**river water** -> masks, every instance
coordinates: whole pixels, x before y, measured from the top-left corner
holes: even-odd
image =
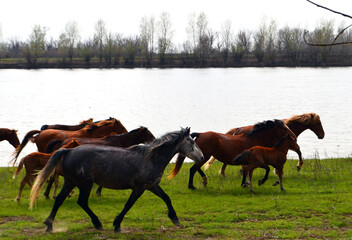
[[[57,69],[35,70],[0,70],[0,127],[17,129],[20,141],[28,131],[38,129],[44,124],[76,124],[91,117],[98,120],[114,117],[120,120],[128,130],[145,125],[155,136],[184,127],[190,126],[192,131],[208,131],[225,132],[231,128],[249,125],[265,120],[287,118],[297,114],[312,112],[319,114],[325,130],[325,138],[320,140],[309,130],[301,134],[298,139],[304,158],[317,156],[321,158],[334,157],[350,157],[352,153],[352,68],[251,68],[207,69],[124,69],[102,70],[97,69],[65,70]],[[4,140],[0,145],[0,166],[7,166],[14,148]],[[36,150],[35,144],[28,143],[21,156]],[[289,158],[298,158],[294,153],[289,152]]]

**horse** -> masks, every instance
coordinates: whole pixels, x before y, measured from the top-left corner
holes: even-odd
[[[205,162],[212,156],[216,157],[220,161],[227,164],[231,164],[233,159],[238,155],[244,151],[244,150],[257,145],[273,147],[282,137],[289,133],[292,137],[296,137],[292,131],[280,120],[270,120],[259,123],[257,123],[251,131],[245,134],[239,135],[231,135],[213,132],[196,133],[192,133],[191,136],[196,138],[196,142],[202,151],[205,159],[199,163],[195,163],[190,169],[190,173],[188,185],[188,189],[195,189],[193,182],[194,175],[197,170],[202,177],[204,186],[207,186],[207,178],[203,171],[200,169]],[[174,167],[170,173],[169,179],[172,179],[179,171],[185,158],[183,154],[178,154]],[[262,167],[266,170],[266,174],[264,178],[269,174],[270,169],[267,165]],[[296,152],[301,155],[300,151]]]
[[[76,125],[64,125],[60,124],[48,125],[46,124],[42,126],[40,130],[53,129],[64,130],[71,131],[75,131],[80,129],[92,123],[93,123],[93,118],[89,118],[88,120],[83,120],[85,121],[80,122],[80,124]]]
[[[45,167],[45,166],[50,158],[53,154],[53,153],[50,154],[37,152],[33,152],[22,158],[18,166],[16,171],[13,176],[14,180],[18,174],[22,171],[24,165],[25,167],[26,173],[24,177],[21,182],[18,195],[17,194],[16,201],[20,203],[21,194],[24,187],[27,183],[31,188],[32,186],[32,182],[35,177],[37,172]],[[73,148],[79,146],[79,144],[76,140],[72,140],[63,147],[66,148]],[[55,189],[55,193],[58,186],[58,182],[56,180]],[[62,174],[59,170],[57,174]]]
[[[54,219],[59,208],[71,191],[76,185],[79,189],[78,205],[89,215],[94,226],[97,230],[102,230],[102,224],[98,218],[88,206],[88,200],[93,183],[97,183],[101,186],[112,189],[132,189],[132,192],[123,209],[113,222],[115,232],[121,232],[120,225],[125,215],[145,190],[149,190],[164,201],[168,208],[168,216],[175,225],[180,226],[179,220],[168,196],[159,185],[164,171],[172,158],[175,154],[180,153],[190,158],[198,163],[203,161],[203,154],[195,142],[190,136],[190,128],[186,128],[174,132],[168,133],[156,139],[152,142],[144,145],[136,145],[126,149],[122,148],[107,146],[89,145],[83,145],[73,149],[61,149],[55,152],[44,169],[39,173],[31,191],[31,195],[30,208],[32,209],[41,188],[47,179],[52,173],[60,162],[62,162],[62,168],[65,181],[61,191],[55,200],[53,208],[50,214],[44,223],[47,227],[46,231],[51,232]]]
[[[145,127],[141,126],[140,128],[135,129],[123,134],[117,135],[111,135],[101,138],[71,138],[63,140],[54,140],[49,143],[46,152],[52,152],[53,147],[58,149],[69,142],[73,140],[78,141],[79,145],[88,144],[103,145],[108,146],[121,147],[126,148],[138,144],[143,143],[147,143],[155,140],[155,136]],[[50,189],[54,180],[58,178],[58,176],[53,176],[55,177],[50,178],[49,183],[44,194],[45,198],[49,198]],[[102,187],[100,185],[96,191],[97,196],[101,196]],[[55,190],[53,197],[55,198],[56,194]]]
[[[287,159],[286,157],[289,149],[297,150],[301,149],[297,143],[297,139],[289,135],[284,136],[274,147],[270,148],[266,147],[258,146],[253,147],[244,151],[233,160],[233,165],[244,165],[243,170],[243,178],[247,178],[247,183],[241,185],[244,187],[249,184],[250,186],[250,192],[254,193],[252,185],[252,175],[255,168],[261,167],[265,165],[272,165],[275,169],[275,173],[278,175],[279,179],[274,185],[280,184],[280,188],[282,191],[284,190],[282,182],[282,178],[284,165]],[[262,185],[261,180],[260,179],[258,185]]]
[[[103,145],[128,148],[127,147],[141,143],[149,142],[154,140],[155,136],[145,127],[142,126],[138,128],[122,134],[116,135],[110,135],[100,138],[69,138],[61,140],[53,139],[48,145],[45,151],[47,153],[49,153],[60,148],[66,144],[70,141],[74,139],[78,141],[80,145],[87,144]]]
[[[324,139],[325,133],[319,115],[315,113],[304,113],[306,114],[296,115],[292,117],[287,119],[282,119],[285,125],[289,127],[296,136],[297,137],[304,131],[308,129],[315,133],[318,139]],[[248,126],[230,129],[226,134],[235,135],[239,135],[248,132],[252,130],[254,126],[252,125]],[[208,169],[215,160],[213,156],[205,165],[204,169]],[[223,164],[222,169],[221,167],[220,174],[225,177],[225,171],[227,164]],[[303,164],[303,160],[300,158],[297,167],[298,171],[300,170]]]
[[[0,142],[4,140],[6,140],[16,149],[20,144],[20,142],[18,138],[17,133],[18,130],[14,130],[6,128],[0,128]]]
[[[126,128],[122,125],[120,121],[115,119],[109,120],[104,120],[97,123],[91,124],[79,130],[73,131],[60,130],[52,129],[42,130],[44,131],[37,130],[33,130],[27,133],[22,141],[20,146],[16,150],[13,157],[12,161],[14,166],[19,155],[30,139],[36,144],[39,152],[45,152],[47,145],[51,140],[56,139],[62,139],[74,137],[91,137],[89,138],[97,137],[101,137],[105,136],[109,134],[119,134],[127,132]],[[37,135],[33,137],[36,133]]]

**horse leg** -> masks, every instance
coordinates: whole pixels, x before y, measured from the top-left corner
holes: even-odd
[[[246,182],[246,175],[248,170],[246,166],[243,165],[241,170],[242,172],[242,178],[241,187],[243,187],[243,188],[248,186],[248,184]]]
[[[228,165],[224,163],[220,171],[220,173],[224,178],[225,176],[225,170],[227,166]]]
[[[48,184],[45,192],[44,195],[46,198],[47,199],[49,199],[49,196],[52,185],[54,181],[54,176],[51,176],[48,182]]]
[[[188,187],[190,189],[196,189],[193,184],[193,181],[195,173],[198,169],[199,167],[197,165],[193,165],[190,169],[190,173]]]
[[[268,178],[268,176],[270,172],[270,167],[268,166],[262,166],[261,168],[265,169],[266,170],[265,177],[264,175],[263,179],[258,180],[258,186],[260,186],[265,183]]]
[[[56,197],[56,194],[59,182],[59,175],[55,173],[54,176],[54,182],[55,182],[53,195],[53,199],[57,198]],[[71,193],[70,192],[69,197],[71,197]]]
[[[27,173],[21,182],[18,195],[17,194],[16,201],[19,203],[20,202],[21,194],[25,185],[26,185],[27,182],[30,187],[32,186],[31,183],[30,175],[27,175]]]
[[[249,183],[250,187],[250,191],[253,193],[254,193],[252,185],[252,176],[254,169],[249,169],[247,172],[247,180]]]
[[[100,186],[99,186],[96,191],[96,194],[97,196],[101,196],[102,187]]]
[[[123,209],[120,213],[115,219],[113,223],[115,233],[116,232],[121,232],[121,230],[120,225],[125,215],[138,199],[144,192],[146,190],[143,188],[134,188],[130,196]]]
[[[150,191],[162,199],[166,204],[168,208],[169,214],[168,212],[168,216],[175,225],[180,226],[182,225],[179,222],[178,218],[174,209],[172,205],[171,201],[169,197],[163,190],[159,185],[155,185],[154,187],[150,189]]]
[[[280,167],[275,169],[276,170],[275,172],[278,176],[279,180],[272,185],[275,186],[279,184],[280,182],[280,188],[283,192],[284,190],[282,180],[283,171],[283,167]]]
[[[200,167],[199,169],[197,169],[198,172],[201,176],[203,180],[203,184],[205,188],[207,185],[207,177],[203,171],[202,171]]]
[[[95,228],[99,230],[103,230],[102,224],[98,218],[89,207],[88,204],[88,200],[93,183],[89,183],[85,186],[81,186],[79,187],[79,191],[80,191],[77,203],[89,216]]]
[[[46,220],[44,222],[45,226],[46,224],[47,226],[46,232],[51,232],[52,230],[52,224],[59,208],[67,197],[72,189],[76,186],[71,182],[65,180],[63,187],[56,199],[52,210],[50,214]]]

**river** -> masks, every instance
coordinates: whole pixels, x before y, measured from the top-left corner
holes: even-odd
[[[191,131],[208,131],[225,132],[231,128],[249,125],[265,120],[287,118],[297,114],[312,112],[319,114],[325,131],[325,138],[320,140],[308,129],[297,138],[304,158],[317,157],[323,158],[334,157],[348,157],[352,155],[352,67],[342,68],[244,68],[188,69],[111,69],[107,70],[93,69],[66,70],[58,69],[28,70],[0,70],[0,127],[17,129],[20,141],[29,130],[39,129],[44,124],[77,124],[81,121],[90,118],[98,120],[114,117],[120,120],[128,130],[146,125],[155,136],[187,126],[191,127]],[[0,145],[0,166],[7,166],[14,148],[4,140]],[[35,144],[28,143],[21,156],[36,150]],[[289,158],[298,158],[293,152],[289,152]]]

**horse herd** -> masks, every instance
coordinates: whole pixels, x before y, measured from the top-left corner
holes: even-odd
[[[201,167],[205,164],[207,169],[216,159],[224,163],[221,169],[221,174],[225,176],[225,169],[227,165],[242,165],[242,187],[250,185],[250,189],[253,193],[252,180],[253,170],[259,167],[266,170],[264,177],[257,183],[261,185],[267,180],[270,170],[269,165],[274,167],[279,179],[274,185],[280,184],[280,189],[284,190],[282,183],[283,168],[286,161],[286,156],[289,149],[295,151],[300,158],[296,169],[301,170],[303,162],[297,138],[303,131],[309,129],[315,133],[319,139],[323,139],[325,134],[318,114],[308,113],[286,119],[265,121],[249,126],[234,128],[224,134],[215,132],[191,133],[189,128],[171,132],[157,138],[144,126],[128,132],[119,120],[112,118],[95,122],[91,118],[76,125],[43,125],[41,129],[28,132],[20,144],[15,130],[5,129],[0,129],[0,141],[6,140],[16,148],[12,161],[14,166],[25,145],[30,141],[37,145],[38,152],[31,153],[21,159],[14,175],[15,178],[25,166],[26,173],[20,185],[20,189],[16,199],[19,203],[23,187],[27,184],[31,187],[30,208],[32,208],[45,182],[51,177],[45,195],[48,199],[51,185],[55,180],[54,196],[55,201],[52,211],[44,223],[47,227],[46,231],[51,232],[53,220],[60,206],[75,187],[79,188],[78,204],[90,217],[95,228],[102,229],[102,225],[99,219],[88,206],[88,200],[94,182],[99,185],[97,192],[100,196],[102,188],[119,189],[133,189],[131,194],[123,209],[113,222],[115,232],[121,231],[120,225],[125,215],[145,190],[149,190],[165,202],[169,211],[168,216],[175,225],[180,225],[178,218],[169,197],[159,185],[164,171],[173,157],[177,154],[177,159],[169,176],[170,180],[179,172],[186,156],[196,162],[190,169],[188,188],[194,189],[193,180],[196,171],[202,176],[204,187],[208,181],[206,176]],[[55,198],[59,175],[64,176],[64,184],[59,194]]]

